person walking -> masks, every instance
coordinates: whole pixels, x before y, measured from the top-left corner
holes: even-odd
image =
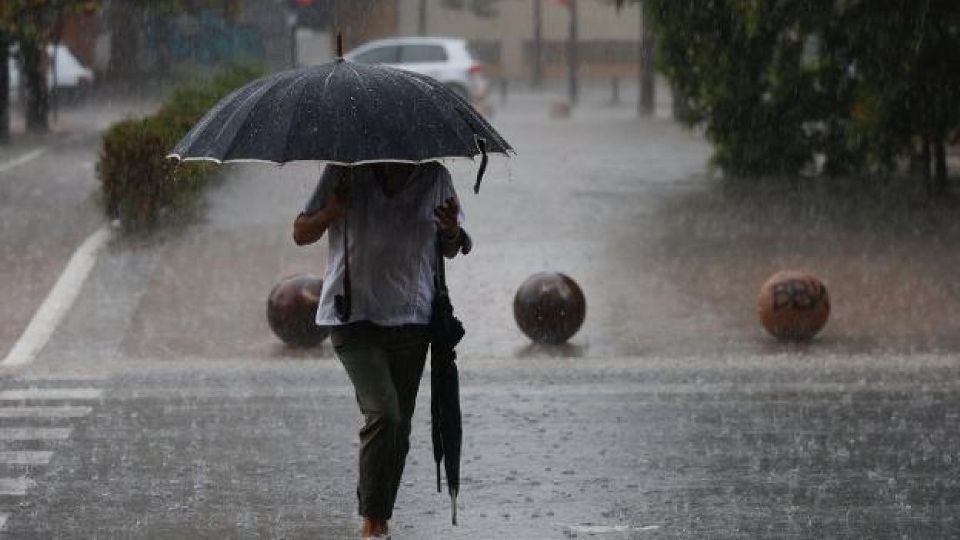
[[[329,257],[315,324],[331,327],[331,343],[353,385],[364,423],[359,433],[360,441],[357,493],[361,538],[386,538],[408,450],[411,422],[430,339],[428,326],[434,296],[438,246],[445,257],[454,258],[466,237],[461,228],[464,218],[448,170],[439,163],[377,163],[348,167],[328,164],[308,204],[293,222],[293,239],[300,247],[317,242],[329,231]]]

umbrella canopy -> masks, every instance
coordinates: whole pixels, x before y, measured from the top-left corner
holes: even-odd
[[[340,59],[330,63],[282,72],[253,81],[220,101],[174,148],[170,156],[183,160],[289,162],[311,160],[347,165],[386,161],[416,163],[444,158],[471,157],[487,152],[507,154],[514,150],[471,105],[441,83],[424,75],[383,66],[367,65]]]

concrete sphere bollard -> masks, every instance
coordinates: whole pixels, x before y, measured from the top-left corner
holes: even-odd
[[[811,274],[794,270],[784,270],[774,274],[762,285],[757,301],[758,314],[762,324],[767,331],[778,339],[788,341],[801,341],[810,339],[820,331],[826,323],[830,312],[830,299],[826,288],[820,279]]]
[[[329,335],[329,329],[315,325],[315,318],[323,283],[322,279],[316,276],[307,274],[298,274],[283,279],[274,286],[269,295],[267,303],[267,320],[272,331],[290,347],[312,347],[320,344]]]
[[[583,292],[574,280],[562,273],[544,272],[532,275],[520,286],[515,295],[513,307],[515,319],[522,332],[535,342],[547,344],[560,344],[565,342],[577,332],[584,321],[586,310],[586,302]]]

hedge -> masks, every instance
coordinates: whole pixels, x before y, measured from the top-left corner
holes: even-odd
[[[125,231],[150,231],[163,224],[180,221],[184,214],[195,212],[201,205],[204,190],[217,166],[207,163],[180,163],[165,158],[179,139],[218,101],[243,84],[259,76],[261,71],[247,67],[235,67],[224,71],[210,79],[181,86],[174,90],[156,114],[141,118],[127,119],[111,126],[103,136],[97,169],[104,209],[109,219],[118,219]]]

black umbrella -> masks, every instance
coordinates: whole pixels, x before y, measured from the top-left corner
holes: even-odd
[[[437,80],[424,75],[383,66],[353,63],[342,58],[330,63],[286,71],[256,80],[235,91],[215,105],[179,142],[169,156],[183,160],[291,162],[313,160],[344,165],[353,165],[376,162],[398,162],[417,163],[446,158],[486,156],[486,152],[509,154],[513,149],[469,103]]]
[[[460,484],[460,465],[462,438],[462,422],[459,395],[459,376],[457,367],[455,347],[466,333],[462,325],[454,315],[445,279],[444,263],[438,235],[437,242],[437,274],[435,278],[436,291],[433,303],[430,325],[431,343],[431,427],[434,454],[437,470],[437,490],[441,493],[441,461],[446,472],[448,489],[452,504],[452,524],[457,525],[457,500]],[[461,250],[466,255],[472,246],[469,237],[465,236]]]

